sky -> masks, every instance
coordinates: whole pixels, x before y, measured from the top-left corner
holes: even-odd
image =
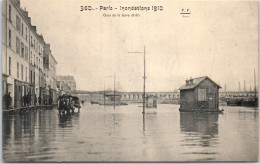
[[[146,91],[174,91],[184,84],[186,79],[192,77],[208,76],[223,87],[226,83],[226,89],[230,91],[238,91],[239,80],[243,91],[245,81],[247,90],[254,87],[254,67],[258,75],[258,6],[257,1],[196,1],[126,1],[99,1],[75,0],[21,0],[21,6],[27,10],[32,20],[32,24],[37,26],[37,32],[43,35],[46,42],[50,43],[52,52],[58,63],[57,68],[57,75],[74,75],[78,90],[94,91],[113,88],[114,73],[116,77],[116,89],[123,91],[143,91],[143,53],[145,45],[146,59]],[[94,10],[90,11],[80,11],[80,6],[86,5],[95,8],[102,6],[111,6],[115,8],[122,6],[163,6],[163,11],[121,11],[117,10],[109,11]],[[139,17],[104,17],[104,14],[139,14]],[[191,13],[188,18],[184,18],[180,13],[182,9],[189,9]],[[127,52],[141,52],[135,55]]]

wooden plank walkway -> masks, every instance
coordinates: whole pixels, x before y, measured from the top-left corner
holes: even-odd
[[[3,109],[3,112],[16,112],[14,113],[19,112],[23,112],[31,110],[44,109],[48,110],[53,108],[57,106],[57,104],[54,104],[50,105],[35,105],[37,106],[32,105],[30,106],[17,108],[11,109],[6,110],[8,109]]]

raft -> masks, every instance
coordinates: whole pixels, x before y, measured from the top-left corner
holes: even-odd
[[[189,110],[181,109],[180,107],[179,111],[182,112],[186,112],[201,113],[223,113],[224,111],[224,109],[220,110],[219,109],[217,110],[201,109],[190,109],[192,110],[188,109]]]

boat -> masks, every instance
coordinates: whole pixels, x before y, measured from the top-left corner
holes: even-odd
[[[254,97],[248,99],[244,99],[242,103],[242,106],[253,107],[258,107],[258,98],[256,94],[256,81],[255,72],[255,68],[254,70],[254,90],[255,94],[254,92]]]
[[[206,113],[204,112],[209,113],[216,113],[223,114],[224,110],[224,109],[219,110],[221,109],[214,110],[206,109],[193,109],[191,110],[179,109],[180,112],[185,112],[200,113]]]
[[[128,105],[127,103],[120,102],[115,104],[112,102],[105,102],[105,105],[104,102],[100,102],[97,104],[101,105],[112,106],[116,105],[114,106]]]
[[[72,96],[72,105],[74,102],[74,106],[71,108],[79,108],[77,109],[81,108],[79,98],[75,96]]]
[[[99,104],[99,102],[94,101],[90,101],[91,104]]]
[[[254,98],[243,100],[242,105],[242,106],[251,107],[258,107],[258,98],[256,97]]]
[[[58,109],[59,113],[66,113],[64,112],[70,113],[71,109],[73,112],[75,108],[78,108],[78,110],[81,108],[79,100],[79,98],[75,96],[69,95],[61,95],[63,96],[59,96],[59,101],[57,111]]]
[[[243,100],[244,99],[229,99],[231,100],[226,100],[227,106],[242,106]]]
[[[226,100],[227,104],[227,106],[239,106],[254,107],[258,107],[258,96],[256,94],[257,90],[256,92],[256,83],[255,72],[255,68],[254,70],[254,92],[255,92],[253,97],[235,96],[237,97],[241,97],[239,98],[238,98]]]

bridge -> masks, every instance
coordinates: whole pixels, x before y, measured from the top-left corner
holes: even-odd
[[[180,93],[178,92],[146,92],[146,96],[150,95],[154,95],[155,96],[159,99],[175,99],[180,97]],[[123,100],[139,100],[143,99],[143,92],[122,92],[123,93],[120,93],[122,101]]]
[[[91,92],[83,91],[77,91],[71,94],[77,96],[81,99],[97,101],[98,100],[102,100],[104,96],[104,91]],[[252,97],[256,94],[252,91],[222,91],[224,92],[219,92],[219,97],[222,98],[229,98],[246,97]],[[150,95],[154,95],[155,96],[160,100],[175,100],[180,98],[180,92],[146,92],[146,96]],[[116,94],[118,94],[121,96],[121,100],[124,101],[129,101],[133,100],[134,101],[138,101],[143,99],[143,92],[124,92],[116,91]],[[114,91],[105,91],[105,93],[112,92]]]

